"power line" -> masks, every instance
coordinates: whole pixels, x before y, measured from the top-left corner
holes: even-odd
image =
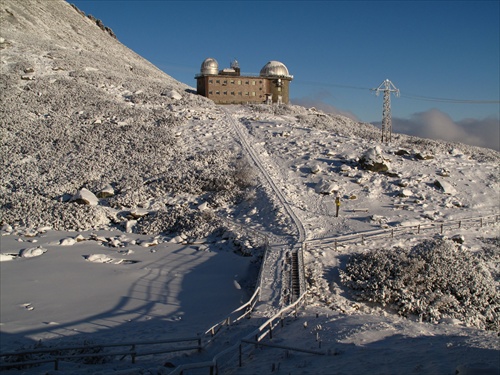
[[[298,84],[310,85],[315,86],[334,87],[350,89],[363,90],[372,90],[370,89],[372,88],[347,85],[331,83],[312,81],[294,80],[295,83]]]
[[[500,101],[496,100],[481,100],[459,99],[441,98],[433,97],[429,97],[412,94],[401,94],[401,97],[416,100],[436,102],[450,103],[463,104],[499,104]]]
[[[484,100],[462,99],[443,98],[435,97],[431,97],[410,93],[405,94],[400,95],[402,98],[416,100],[434,102],[438,102],[454,104],[500,104],[500,100]],[[373,91],[373,88],[364,87],[347,85],[342,84],[330,83],[311,81],[307,81],[297,80],[296,83],[299,84],[316,86],[331,87],[360,90]]]

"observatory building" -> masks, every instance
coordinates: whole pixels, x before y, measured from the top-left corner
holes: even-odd
[[[230,68],[226,68],[219,70],[218,62],[212,58],[206,58],[201,65],[200,73],[195,76],[197,83],[197,93],[210,99],[219,104],[269,103],[289,104],[289,85],[293,78],[289,73],[287,67],[282,63],[278,61],[269,61],[261,70],[259,75],[241,74],[238,62],[234,60],[230,63]]]

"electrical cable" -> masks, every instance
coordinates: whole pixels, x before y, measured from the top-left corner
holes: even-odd
[[[429,97],[410,93],[406,94],[401,93],[400,97],[407,99],[418,100],[423,101],[438,102],[454,104],[500,104],[500,100],[483,100],[461,99],[442,98],[436,97]],[[374,91],[373,88],[354,86],[341,84],[309,81],[298,80],[293,82],[297,84],[328,87],[333,87],[350,89]]]
[[[339,84],[332,83],[318,82],[312,81],[294,80],[295,85],[296,84],[300,84],[316,86],[336,87],[343,88],[351,89],[364,90],[371,90],[371,88],[354,86]]]
[[[499,104],[500,101],[496,100],[479,100],[457,99],[441,98],[431,97],[427,97],[418,95],[410,94],[401,94],[401,97],[409,99],[425,101],[438,102],[450,103],[461,104]]]

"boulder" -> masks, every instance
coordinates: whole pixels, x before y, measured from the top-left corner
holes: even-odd
[[[415,154],[415,158],[418,160],[429,160],[434,159],[434,155],[433,155],[429,153],[423,152],[419,153],[421,152]]]
[[[99,198],[106,198],[113,197],[115,193],[113,188],[112,186],[108,184],[99,191],[96,195]]]
[[[338,191],[339,187],[338,183],[334,181],[330,181],[322,179],[316,186],[315,189],[316,193],[328,195]]]
[[[406,150],[402,149],[400,149],[395,152],[395,155],[401,156],[405,156],[410,155],[410,152]]]
[[[375,172],[388,172],[389,168],[385,160],[382,155],[379,147],[375,147],[369,149],[363,154],[359,160],[359,165],[360,163],[361,168]]]
[[[178,91],[172,90],[167,90],[162,93],[163,96],[167,96],[167,97],[175,100],[179,100],[182,99],[182,95],[177,92]]]
[[[311,173],[316,174],[320,172],[321,172],[321,166],[318,164],[314,164],[310,166],[310,169]]]
[[[62,246],[71,246],[78,242],[77,241],[75,238],[72,238],[68,237],[68,238],[61,239],[59,244]]]
[[[70,200],[70,202],[74,202],[80,204],[95,206],[97,205],[99,201],[95,194],[94,194],[86,188],[83,188],[77,192]]]
[[[209,202],[205,202],[201,204],[198,207],[199,210],[201,211],[205,211],[210,209],[210,207],[208,203]]]
[[[138,219],[148,215],[149,213],[150,212],[146,209],[142,208],[136,208],[130,211],[130,216],[134,219]]]
[[[451,195],[455,195],[457,191],[456,190],[450,183],[441,179],[438,179],[434,181],[434,185],[441,190],[446,194]]]
[[[34,248],[30,248],[22,249],[19,253],[19,257],[23,258],[27,258],[36,257],[42,255],[47,251],[45,248],[41,247],[38,247]]]
[[[445,168],[442,168],[437,171],[437,173],[438,175],[444,177],[450,177],[450,172],[449,170]]]
[[[401,197],[410,197],[414,194],[413,193],[410,189],[402,189],[401,191],[400,189],[398,196]]]

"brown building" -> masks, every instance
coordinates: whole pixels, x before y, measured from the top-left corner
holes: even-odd
[[[241,75],[239,65],[236,60],[232,62],[230,68],[219,70],[218,64],[216,60],[212,58],[206,58],[201,65],[200,73],[195,76],[197,83],[197,93],[208,98],[213,100],[217,104],[272,103],[285,104],[289,103],[289,85],[293,77],[283,63],[276,61],[269,61],[261,70],[259,76],[253,75]]]

